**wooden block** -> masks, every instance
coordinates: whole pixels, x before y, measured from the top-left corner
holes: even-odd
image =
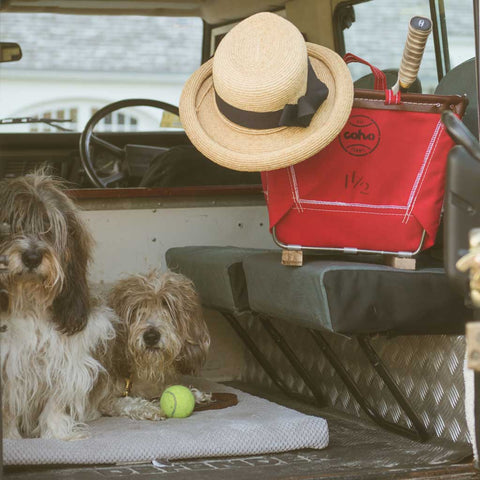
[[[385,264],[398,269],[412,270],[416,270],[416,259],[409,257],[400,257],[388,255],[389,256],[385,256]]]
[[[291,266],[302,266],[303,264],[303,254],[302,250],[293,250],[283,249],[282,252],[282,262],[281,260],[282,265]]]
[[[468,368],[478,371],[480,371],[480,322],[468,322],[466,325],[466,333],[467,355],[467,364]]]

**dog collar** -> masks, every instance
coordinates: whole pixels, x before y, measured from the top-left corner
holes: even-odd
[[[125,386],[124,390],[123,397],[127,397],[130,396],[131,386],[132,388],[132,382],[130,377],[126,377],[125,380]]]

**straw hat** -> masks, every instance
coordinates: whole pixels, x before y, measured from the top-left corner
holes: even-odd
[[[258,13],[242,21],[223,38],[214,56],[193,73],[184,86],[179,105],[181,122],[189,138],[199,151],[218,164],[232,169],[246,171],[265,171],[292,165],[310,157],[328,145],[339,133],[348,119],[353,104],[353,84],[348,68],[340,56],[328,48],[305,42],[301,33],[292,23],[273,13]]]

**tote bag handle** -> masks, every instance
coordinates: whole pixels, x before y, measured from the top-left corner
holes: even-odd
[[[374,90],[385,91],[385,104],[389,105],[394,104],[401,104],[401,93],[394,94],[392,90],[387,88],[386,76],[384,72],[378,68],[374,66],[365,60],[351,53],[346,53],[343,58],[347,64],[352,63],[360,63],[365,65],[369,67],[374,77]]]
[[[386,90],[387,86],[386,81],[386,77],[383,71],[382,71],[365,60],[351,53],[346,53],[343,58],[347,64],[352,63],[360,63],[365,65],[369,67],[374,77],[374,90]]]

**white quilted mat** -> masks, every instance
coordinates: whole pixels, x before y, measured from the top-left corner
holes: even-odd
[[[188,383],[208,392],[230,392],[238,395],[238,405],[220,410],[210,410],[195,412],[186,419],[169,419],[160,422],[136,421],[124,418],[101,418],[90,425],[91,435],[89,439],[69,442],[46,439],[3,440],[4,465],[74,464],[111,464],[129,462],[149,462],[155,459],[181,459],[262,454],[307,448],[320,449],[327,447],[329,439],[327,421],[321,418],[309,416],[243,392],[201,379],[189,379]]]

